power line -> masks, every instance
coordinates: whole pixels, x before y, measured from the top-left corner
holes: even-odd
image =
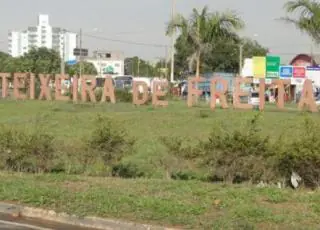
[[[83,34],[83,36],[93,38],[100,40],[115,42],[127,44],[129,44],[141,46],[145,46],[154,47],[163,48],[168,47],[168,45],[152,43],[148,43],[136,42],[126,40],[114,39],[109,38],[105,37],[98,36],[89,34]]]

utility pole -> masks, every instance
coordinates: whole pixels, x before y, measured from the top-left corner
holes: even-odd
[[[171,35],[171,70],[170,81],[173,82],[174,80],[174,50],[175,34],[175,29],[174,27]],[[172,0],[172,20],[174,20],[175,14],[176,0]]]
[[[165,56],[164,63],[165,61],[163,69],[164,67],[165,69],[165,78],[168,79],[168,70],[167,72],[168,68],[168,47],[165,47]],[[171,67],[172,69],[172,66]]]
[[[315,64],[313,60],[314,60],[313,57],[314,56],[313,53],[313,46],[311,43],[310,48],[310,52],[311,62],[311,66],[315,66],[313,65]]]
[[[80,55],[79,70],[79,76],[81,79],[82,73],[82,29],[80,29],[80,36],[79,41]]]
[[[140,77],[140,59],[138,56],[138,60],[137,67],[138,67],[137,72],[138,77]]]
[[[243,57],[243,44],[240,44],[239,49],[239,76],[241,76],[242,72],[241,74],[242,69]]]

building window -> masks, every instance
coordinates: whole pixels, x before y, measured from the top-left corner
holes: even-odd
[[[116,62],[115,67],[120,67],[120,65],[121,64],[117,63]]]

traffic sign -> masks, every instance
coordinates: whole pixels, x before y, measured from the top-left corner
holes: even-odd
[[[296,78],[305,78],[306,76],[306,68],[302,66],[294,66],[293,69],[293,77]]]
[[[280,78],[291,78],[293,75],[293,67],[291,66],[280,66],[279,68],[279,72]]]
[[[76,56],[88,56],[88,49],[84,49],[76,48],[73,50],[73,54]]]
[[[266,59],[266,78],[279,78],[279,73],[280,61],[280,57],[278,56],[267,56]]]

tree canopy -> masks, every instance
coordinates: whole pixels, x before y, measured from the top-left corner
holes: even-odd
[[[288,1],[284,6],[287,13],[291,15],[291,17],[288,16],[281,18],[284,21],[294,25],[301,31],[306,33],[318,44],[320,44],[320,5],[319,1],[313,0],[295,0],[293,1]]]
[[[48,49],[44,47],[39,48],[34,48],[24,55],[18,58],[14,58],[7,54],[0,51],[0,72],[8,72],[12,73],[17,72],[31,72],[37,74],[41,73],[46,74],[57,74],[61,72],[61,60],[60,56],[58,52],[52,49]],[[84,62],[83,65],[83,74],[96,74],[96,70],[92,64]],[[76,65],[70,66],[66,65],[66,73],[74,75],[78,73],[77,69],[79,69],[77,63]]]
[[[209,59],[213,60],[214,55],[221,47],[230,44],[230,48],[234,45],[235,41],[239,40],[236,32],[244,27],[244,23],[238,15],[231,11],[221,12],[215,12],[211,13],[208,11],[208,7],[204,7],[200,12],[196,9],[194,9],[191,15],[188,19],[181,15],[177,15],[174,19],[169,22],[166,33],[170,35],[177,30],[181,33],[180,34],[176,42],[175,47],[177,51],[176,57],[178,70],[181,71],[186,71],[187,67],[189,71],[193,72],[194,68],[196,76],[199,76],[201,69],[203,70],[207,68],[212,69],[212,67],[206,63]],[[224,62],[229,60],[225,60]]]

